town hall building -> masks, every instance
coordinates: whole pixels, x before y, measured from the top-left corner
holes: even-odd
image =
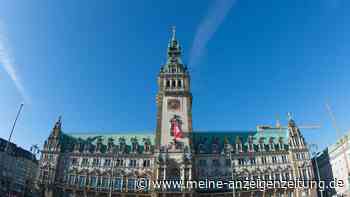
[[[193,97],[191,91],[190,74],[188,69],[181,59],[181,48],[173,30],[167,50],[167,61],[160,69],[158,77],[158,92],[156,96],[157,112],[155,130],[144,134],[121,133],[105,134],[100,133],[78,134],[63,131],[61,118],[57,121],[44,145],[39,165],[39,184],[44,197],[88,197],[92,196],[107,197],[191,197],[199,196],[208,197],[218,196],[222,197],[237,196],[235,197],[278,196],[289,197],[316,196],[315,189],[299,188],[267,188],[263,191],[258,188],[232,188],[227,185],[220,187],[200,187],[194,184],[196,181],[269,180],[291,180],[295,179],[312,180],[314,175],[307,145],[301,133],[294,120],[289,115],[288,125],[284,127],[280,125],[273,126],[257,126],[256,130],[246,131],[197,131],[192,126],[192,105]],[[164,180],[185,183],[180,187],[172,185],[169,189],[163,186],[155,187],[155,182]],[[193,187],[188,187],[187,182],[191,182]]]

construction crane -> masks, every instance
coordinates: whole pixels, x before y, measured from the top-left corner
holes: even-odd
[[[326,106],[327,112],[328,112],[332,122],[332,124],[335,130],[336,130],[337,140],[339,140],[340,144],[340,147],[343,148],[343,154],[347,171],[348,175],[348,183],[349,181],[350,173],[349,169],[349,165],[347,156],[346,151],[348,148],[348,140],[341,140],[341,132],[337,125],[336,119],[329,104],[327,103],[326,102]]]

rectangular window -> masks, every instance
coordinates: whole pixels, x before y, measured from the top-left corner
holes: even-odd
[[[122,178],[116,178],[115,181],[114,186],[115,190],[116,190],[120,191],[122,188],[123,183]]]
[[[111,160],[110,159],[106,159],[104,163],[104,167],[110,167],[111,165]]]
[[[262,164],[266,164],[267,162],[267,161],[266,157],[261,157],[261,162]]]
[[[116,167],[117,165],[119,167],[124,165],[123,159],[117,159],[116,163]]]
[[[103,177],[102,180],[102,187],[104,188],[108,188],[109,184],[107,183],[109,183],[109,179],[105,177]]]
[[[256,162],[255,158],[250,158],[250,163],[251,165],[255,165],[256,163]]]
[[[102,177],[97,177],[97,186],[98,188],[102,186]]]
[[[143,167],[150,167],[150,160],[144,160],[143,163]]]
[[[94,188],[97,186],[97,178],[94,176],[92,176],[90,180],[90,186]]]
[[[100,160],[95,158],[96,159],[93,159],[92,167],[93,166],[94,167],[98,167],[100,163]]]
[[[135,189],[135,184],[136,180],[134,179],[128,179],[128,187],[127,185],[128,191],[134,191]]]
[[[82,162],[82,166],[88,166],[89,164],[89,160],[87,158],[83,158]]]
[[[276,156],[272,156],[272,163],[275,163],[273,164],[277,163],[277,159]]]
[[[78,180],[79,187],[84,187],[85,185],[85,176],[79,176],[79,182]]]
[[[137,161],[135,160],[130,160],[129,163],[129,167],[133,167],[133,168],[137,167]]]
[[[283,163],[287,163],[287,156],[286,155],[282,155],[282,161]]]
[[[245,165],[245,160],[243,159],[238,159],[239,166],[240,165]]]
[[[147,192],[149,190],[150,186],[150,180],[148,178],[144,178],[144,186],[143,184],[144,188],[144,191]]]
[[[74,185],[75,181],[75,176],[74,175],[70,175],[69,178],[69,183],[70,185]]]

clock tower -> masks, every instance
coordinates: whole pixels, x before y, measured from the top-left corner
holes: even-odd
[[[192,95],[190,91],[190,76],[187,67],[182,63],[181,56],[181,48],[179,43],[176,38],[175,26],[172,30],[172,36],[169,42],[167,53],[167,62],[161,68],[158,78],[157,110],[157,120],[156,143],[159,147],[171,145],[178,148],[185,147],[189,147],[190,143],[190,134],[192,131]],[[179,127],[183,134],[181,139],[175,139],[172,126],[175,120],[178,127]]]

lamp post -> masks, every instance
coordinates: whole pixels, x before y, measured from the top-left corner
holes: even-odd
[[[234,169],[233,161],[232,157],[233,151],[232,145],[228,144],[229,147],[227,148],[228,150],[226,152],[226,158],[227,156],[230,160],[231,168],[231,181],[235,180],[234,179],[234,173],[233,169]],[[235,197],[235,185],[233,182],[232,195],[234,197]]]
[[[316,144],[310,144],[309,147],[309,149],[313,157],[315,162],[316,174],[318,181],[319,183],[320,179],[320,174],[317,160],[318,152],[317,153],[318,147]],[[323,197],[323,191],[319,190],[320,194],[321,197]]]

